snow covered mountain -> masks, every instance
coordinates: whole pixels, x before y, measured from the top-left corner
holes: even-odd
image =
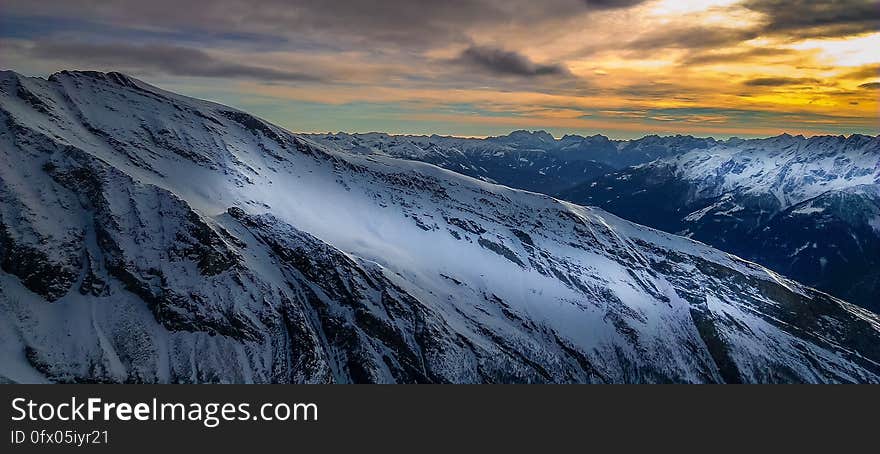
[[[641,227],[602,211],[484,182],[430,165],[379,155],[341,152],[297,136],[235,109],[170,93],[117,73],[63,72],[42,80],[2,71],[0,85],[0,378],[21,382],[880,382],[880,317],[782,277],[762,267],[688,239]]]
[[[305,136],[330,148],[360,154],[375,154],[425,162],[486,181],[521,189],[553,195],[612,172],[617,169],[709,146],[716,142],[712,139],[698,139],[688,136],[662,137],[652,136],[630,141],[615,141],[600,135],[588,137],[568,135],[558,140],[545,131],[532,132],[520,130],[505,136],[482,139],[436,136],[396,136],[380,133],[354,134],[313,134]]]
[[[797,276],[799,280],[809,282],[814,286],[875,311],[880,310],[880,186],[874,184],[829,191],[788,208],[777,214],[757,231],[754,240],[754,258],[761,263],[774,264],[775,270],[788,276]]]
[[[807,138],[783,135],[769,139],[749,140],[734,139],[719,143],[707,150],[698,150],[615,172],[562,193],[561,197],[579,203],[600,206],[626,218],[667,231],[680,233],[765,265],[801,281],[874,310],[880,310],[880,281],[876,272],[880,254],[880,206],[877,195],[880,184],[880,136],[820,137]]]
[[[716,140],[712,138],[697,138],[685,135],[665,136],[649,135],[639,139],[627,140],[613,140],[601,135],[586,137],[575,135],[565,135],[559,142],[555,154],[568,160],[582,159],[587,156],[594,160],[608,164],[617,169],[646,163],[659,159],[678,155],[696,150],[704,150],[716,144]]]

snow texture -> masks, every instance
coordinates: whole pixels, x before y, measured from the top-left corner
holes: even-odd
[[[60,72],[45,80],[3,71],[0,82],[0,379],[12,382],[419,382],[489,383],[498,382],[880,382],[880,319],[874,314],[784,278],[764,268],[691,240],[633,224],[602,211],[471,178],[428,164],[379,155],[344,152],[295,135],[235,109],[172,94],[118,73]]]

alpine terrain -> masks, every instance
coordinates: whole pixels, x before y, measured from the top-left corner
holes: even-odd
[[[713,139],[702,139],[689,136],[662,137],[650,136],[630,141],[613,140],[601,135],[589,136],[567,135],[558,140],[545,131],[531,131],[518,130],[508,135],[483,139],[436,136],[393,136],[381,133],[355,134],[312,134],[307,137],[328,147],[358,154],[376,154],[431,163],[440,167],[490,182],[502,184],[516,188],[553,195],[623,168],[698,149],[706,149],[717,142]]]
[[[664,230],[688,236],[765,265],[783,274],[875,311],[880,310],[880,154],[880,138],[861,135],[811,137],[783,135],[774,138],[749,140],[734,139],[718,143],[707,150],[696,150],[614,172],[560,193],[560,197],[579,203],[600,206],[626,218]]]
[[[286,131],[236,109],[172,94],[118,73],[62,72],[45,79],[24,77],[9,71],[0,73],[0,378],[8,382],[289,382],[476,383],[517,382],[642,383],[667,382],[880,382],[880,318],[871,312],[788,279],[761,266],[689,239],[634,224],[603,211],[476,179],[431,165],[382,154],[347,152]],[[785,203],[807,212],[838,203],[833,194],[810,206],[806,193]],[[859,194],[855,189],[836,188],[841,198]]]

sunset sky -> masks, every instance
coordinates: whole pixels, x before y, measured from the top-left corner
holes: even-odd
[[[0,0],[0,67],[42,77],[60,69],[120,70],[166,89],[242,108],[294,131],[367,131],[474,136],[503,134],[515,129],[546,129],[555,135],[600,133],[621,138],[657,133],[726,136],[766,136],[780,134],[880,134],[880,0],[437,0],[220,0],[89,1],[85,0]]]

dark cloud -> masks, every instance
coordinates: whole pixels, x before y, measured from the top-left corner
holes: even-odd
[[[696,102],[695,95],[687,86],[674,83],[666,82],[651,81],[647,82],[634,84],[614,90],[614,94],[633,100],[651,99],[654,100],[673,100],[687,102]]]
[[[464,50],[456,61],[471,67],[497,74],[530,77],[553,75],[558,76],[567,76],[571,73],[565,66],[557,64],[536,64],[527,57],[519,53],[486,46],[471,46]]]
[[[757,78],[748,80],[742,83],[747,86],[758,87],[774,87],[821,84],[820,80],[812,78],[800,78],[778,77],[769,77],[765,78]]]
[[[567,19],[590,11],[630,7],[646,0],[501,0],[189,0],[183,2],[176,0],[122,0],[110,2],[97,0],[4,0],[4,15],[39,16],[85,20],[152,29],[219,31],[224,32],[283,36],[303,43],[312,40],[324,43],[367,44],[380,43],[386,46],[406,48],[423,47],[439,43],[467,43],[469,30],[494,25],[535,27],[548,21]]]
[[[864,66],[856,70],[843,74],[841,77],[845,79],[856,80],[861,80],[880,77],[880,64],[875,64]]]
[[[651,32],[636,39],[627,44],[627,49],[635,51],[648,51],[665,48],[706,49],[722,47],[759,37],[758,31],[751,29],[743,29],[719,27],[712,27],[694,26],[690,27]]]
[[[684,59],[682,63],[686,65],[699,65],[719,63],[738,62],[748,61],[756,58],[771,57],[782,57],[796,54],[797,52],[790,49],[765,47],[741,51],[720,53],[714,52],[695,52]]]
[[[644,2],[646,0],[582,0],[586,5],[594,9],[615,9],[631,7],[639,4]]]
[[[740,5],[762,14],[763,20],[747,27],[728,26],[716,26],[710,27],[698,25],[679,27],[665,27],[639,35],[635,39],[622,44],[622,48],[639,57],[656,50],[669,48],[693,50],[692,65],[725,61],[729,57],[771,56],[775,50],[761,51],[756,50],[749,54],[711,54],[703,51],[733,47],[739,44],[756,38],[770,36],[795,39],[850,36],[880,30],[880,0],[747,0]],[[588,47],[585,52],[595,52],[605,49]]]
[[[836,37],[875,32],[880,28],[880,1],[876,0],[746,0],[742,5],[750,10],[764,14],[766,18],[762,31],[768,34],[778,34],[800,38],[823,37]]]
[[[472,32],[496,26],[535,34],[588,12],[630,8],[648,0],[420,0],[115,0],[0,0],[5,21],[0,33],[6,36],[35,33],[15,24],[29,18],[34,19],[111,25],[132,33],[136,31],[185,34],[196,47],[200,39],[208,44],[219,36],[236,37],[260,37],[260,46],[327,48],[331,50],[356,50],[380,53],[419,51],[451,44],[465,45],[473,41]],[[682,28],[665,27],[639,35],[634,41],[622,43],[617,49],[629,50],[635,57],[657,49],[674,48],[698,51],[728,47],[762,36],[814,37],[839,36],[877,31],[880,27],[880,0],[744,0],[741,5],[763,16],[761,24],[743,28],[732,22],[729,27],[694,26]],[[693,65],[723,60],[724,56],[695,55]],[[242,46],[255,45],[252,38],[242,39]],[[607,50],[614,45],[601,49],[585,48],[584,53]],[[31,39],[43,39],[47,36],[30,36]]]
[[[143,72],[155,72],[177,76],[251,78],[269,81],[313,81],[322,80],[317,75],[225,61],[198,49],[164,45],[151,45],[137,46],[122,44],[100,44],[53,42],[37,42],[29,51],[34,57],[63,60],[80,65],[92,65],[128,71]]]
[[[865,89],[874,90],[880,89],[880,82],[873,82],[869,83],[862,84],[858,87]]]

